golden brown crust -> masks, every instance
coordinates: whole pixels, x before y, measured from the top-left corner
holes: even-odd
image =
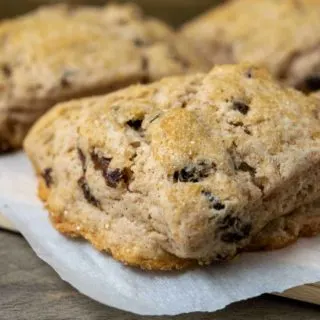
[[[191,267],[197,264],[196,260],[186,259],[182,259],[168,253],[161,256],[161,258],[155,259],[146,259],[142,256],[138,256],[135,254],[130,255],[130,248],[120,246],[107,248],[102,244],[105,242],[97,238],[95,234],[85,229],[77,230],[76,225],[66,222],[61,222],[51,219],[51,221],[54,226],[58,231],[71,237],[82,237],[87,240],[90,241],[93,246],[100,251],[105,251],[109,253],[112,257],[126,265],[129,265],[133,267],[139,267],[146,270],[153,270],[164,271],[185,269],[186,268]]]
[[[61,221],[59,214],[55,213],[52,209],[47,206],[49,212],[50,220],[54,227],[60,232],[70,237],[75,238],[81,237],[89,241],[94,247],[100,251],[105,251],[110,254],[117,260],[127,265],[134,267],[139,267],[148,270],[161,271],[178,270],[192,267],[196,265],[198,261],[191,259],[182,259],[171,254],[163,252],[161,258],[155,259],[147,259],[142,256],[134,254],[130,254],[131,250],[128,248],[122,246],[106,247],[104,239],[100,239],[96,234],[84,228],[79,229],[76,224],[65,221]],[[46,187],[46,183],[42,177],[38,175],[38,194],[42,201],[46,201],[49,197],[50,189]]]
[[[156,259],[146,259],[135,254],[130,255],[130,249],[119,246],[105,248],[105,241],[96,236],[96,234],[82,228],[80,230],[75,224],[65,221],[61,221],[51,209],[47,208],[49,211],[50,219],[54,227],[60,232],[70,237],[75,238],[81,237],[91,242],[94,247],[100,251],[105,251],[110,254],[117,260],[125,264],[133,267],[137,267],[148,270],[159,271],[180,270],[193,267],[198,264],[197,260],[191,259],[183,259],[168,253],[165,253]],[[281,249],[295,243],[301,237],[312,237],[320,234],[320,215],[312,219],[306,220],[299,231],[295,232],[289,230],[284,234],[280,234],[281,228],[269,231],[271,225],[277,225],[277,222],[272,222],[263,229],[256,238],[252,240],[251,244],[242,250],[250,252],[255,251],[267,251]],[[40,198],[45,202],[49,195],[50,190],[46,186],[44,179],[39,176],[38,193]],[[281,217],[282,221],[287,218]]]

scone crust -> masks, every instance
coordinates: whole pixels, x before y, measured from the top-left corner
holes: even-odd
[[[72,101],[56,107],[38,121],[25,140],[25,148],[39,175],[43,177],[49,191],[46,204],[55,225],[63,231],[74,229],[97,246],[117,256],[118,248],[126,248],[129,261],[147,261],[145,268],[154,268],[150,261],[167,261],[168,254],[188,261],[195,260],[203,264],[216,260],[230,259],[250,244],[252,240],[267,224],[316,199],[320,194],[319,100],[279,85],[265,70],[246,65],[233,66],[216,66],[209,74],[168,78],[147,86],[134,86],[106,96]],[[170,268],[178,268],[180,263],[174,262]]]
[[[11,20],[0,22],[0,152],[21,147],[22,141],[31,125],[48,109],[58,102],[80,97],[89,96],[110,92],[137,82],[147,83],[166,76],[203,70],[207,69],[205,62],[181,36],[177,37],[171,28],[159,20],[144,16],[138,7],[132,4],[120,5],[113,4],[100,8],[80,6],[55,5],[41,8],[33,12]]]
[[[248,62],[266,67],[279,79],[304,91],[313,91],[320,88],[320,2],[316,0],[233,0],[225,3],[207,12],[184,25],[181,33],[191,39],[213,64]]]
[[[310,237],[317,236],[320,232],[320,198],[316,201],[296,209],[287,215],[276,219],[268,224],[252,239],[250,244],[240,251],[246,252],[259,251],[263,250],[266,251],[281,249],[295,243],[300,237]],[[108,252],[115,259],[133,267],[138,267],[146,270],[161,271],[180,270],[194,267],[199,263],[194,259],[182,259],[166,252],[153,259],[146,259],[142,256],[131,254],[131,250],[122,246],[114,247],[105,247],[105,244],[97,238],[95,234],[83,228],[79,230],[76,225],[68,222],[64,222],[57,219],[51,218],[52,225],[60,232],[70,237],[82,237],[91,242],[96,249]],[[46,202],[50,191],[47,187],[43,178],[38,176],[38,194],[40,199]],[[53,217],[58,215],[51,212]]]

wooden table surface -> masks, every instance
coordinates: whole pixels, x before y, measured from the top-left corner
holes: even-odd
[[[255,319],[270,320],[320,320],[320,307],[283,298],[268,295],[234,304],[221,311],[214,313],[203,313],[191,314],[173,317],[144,317],[121,311],[102,305],[80,294],[68,284],[61,280],[53,270],[36,256],[27,243],[20,235],[0,230],[0,320],[18,320],[23,319],[38,320],[48,320],[52,319],[73,320],[77,319],[90,320],[104,319],[109,320],[133,320],[150,319],[163,320],[167,319],[186,320],[192,320],[196,319],[203,320],[251,320]]]

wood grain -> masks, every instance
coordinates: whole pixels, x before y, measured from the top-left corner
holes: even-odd
[[[82,295],[60,279],[54,271],[37,257],[21,236],[0,230],[0,320],[23,320],[27,319],[38,320],[54,320],[58,319],[69,320],[96,320],[100,319],[117,320],[167,320],[171,319],[180,320],[254,320],[258,319],[287,320],[319,320],[320,309],[315,306],[286,299],[265,295],[261,297],[234,304],[221,311],[214,313],[196,313],[172,317],[144,317],[121,311],[99,304]]]
[[[303,286],[290,289],[282,293],[281,296],[302,301],[306,301],[312,303],[320,305],[320,284],[312,284],[310,285],[305,285]]]

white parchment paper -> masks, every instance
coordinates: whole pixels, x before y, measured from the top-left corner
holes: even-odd
[[[309,239],[303,239],[291,247],[273,252],[253,253],[243,254],[232,262],[217,264],[209,267],[178,273],[154,273],[142,271],[124,266],[114,260],[106,254],[101,253],[92,248],[90,244],[84,241],[68,239],[54,230],[41,203],[36,196],[36,181],[31,167],[24,154],[19,153],[12,155],[0,157],[0,212],[10,219],[25,237],[39,257],[52,266],[62,279],[68,282],[82,293],[104,304],[128,311],[146,315],[171,315],[199,311],[214,311],[222,308],[231,303],[268,292],[280,292],[288,288],[302,284],[320,281],[320,237]]]

